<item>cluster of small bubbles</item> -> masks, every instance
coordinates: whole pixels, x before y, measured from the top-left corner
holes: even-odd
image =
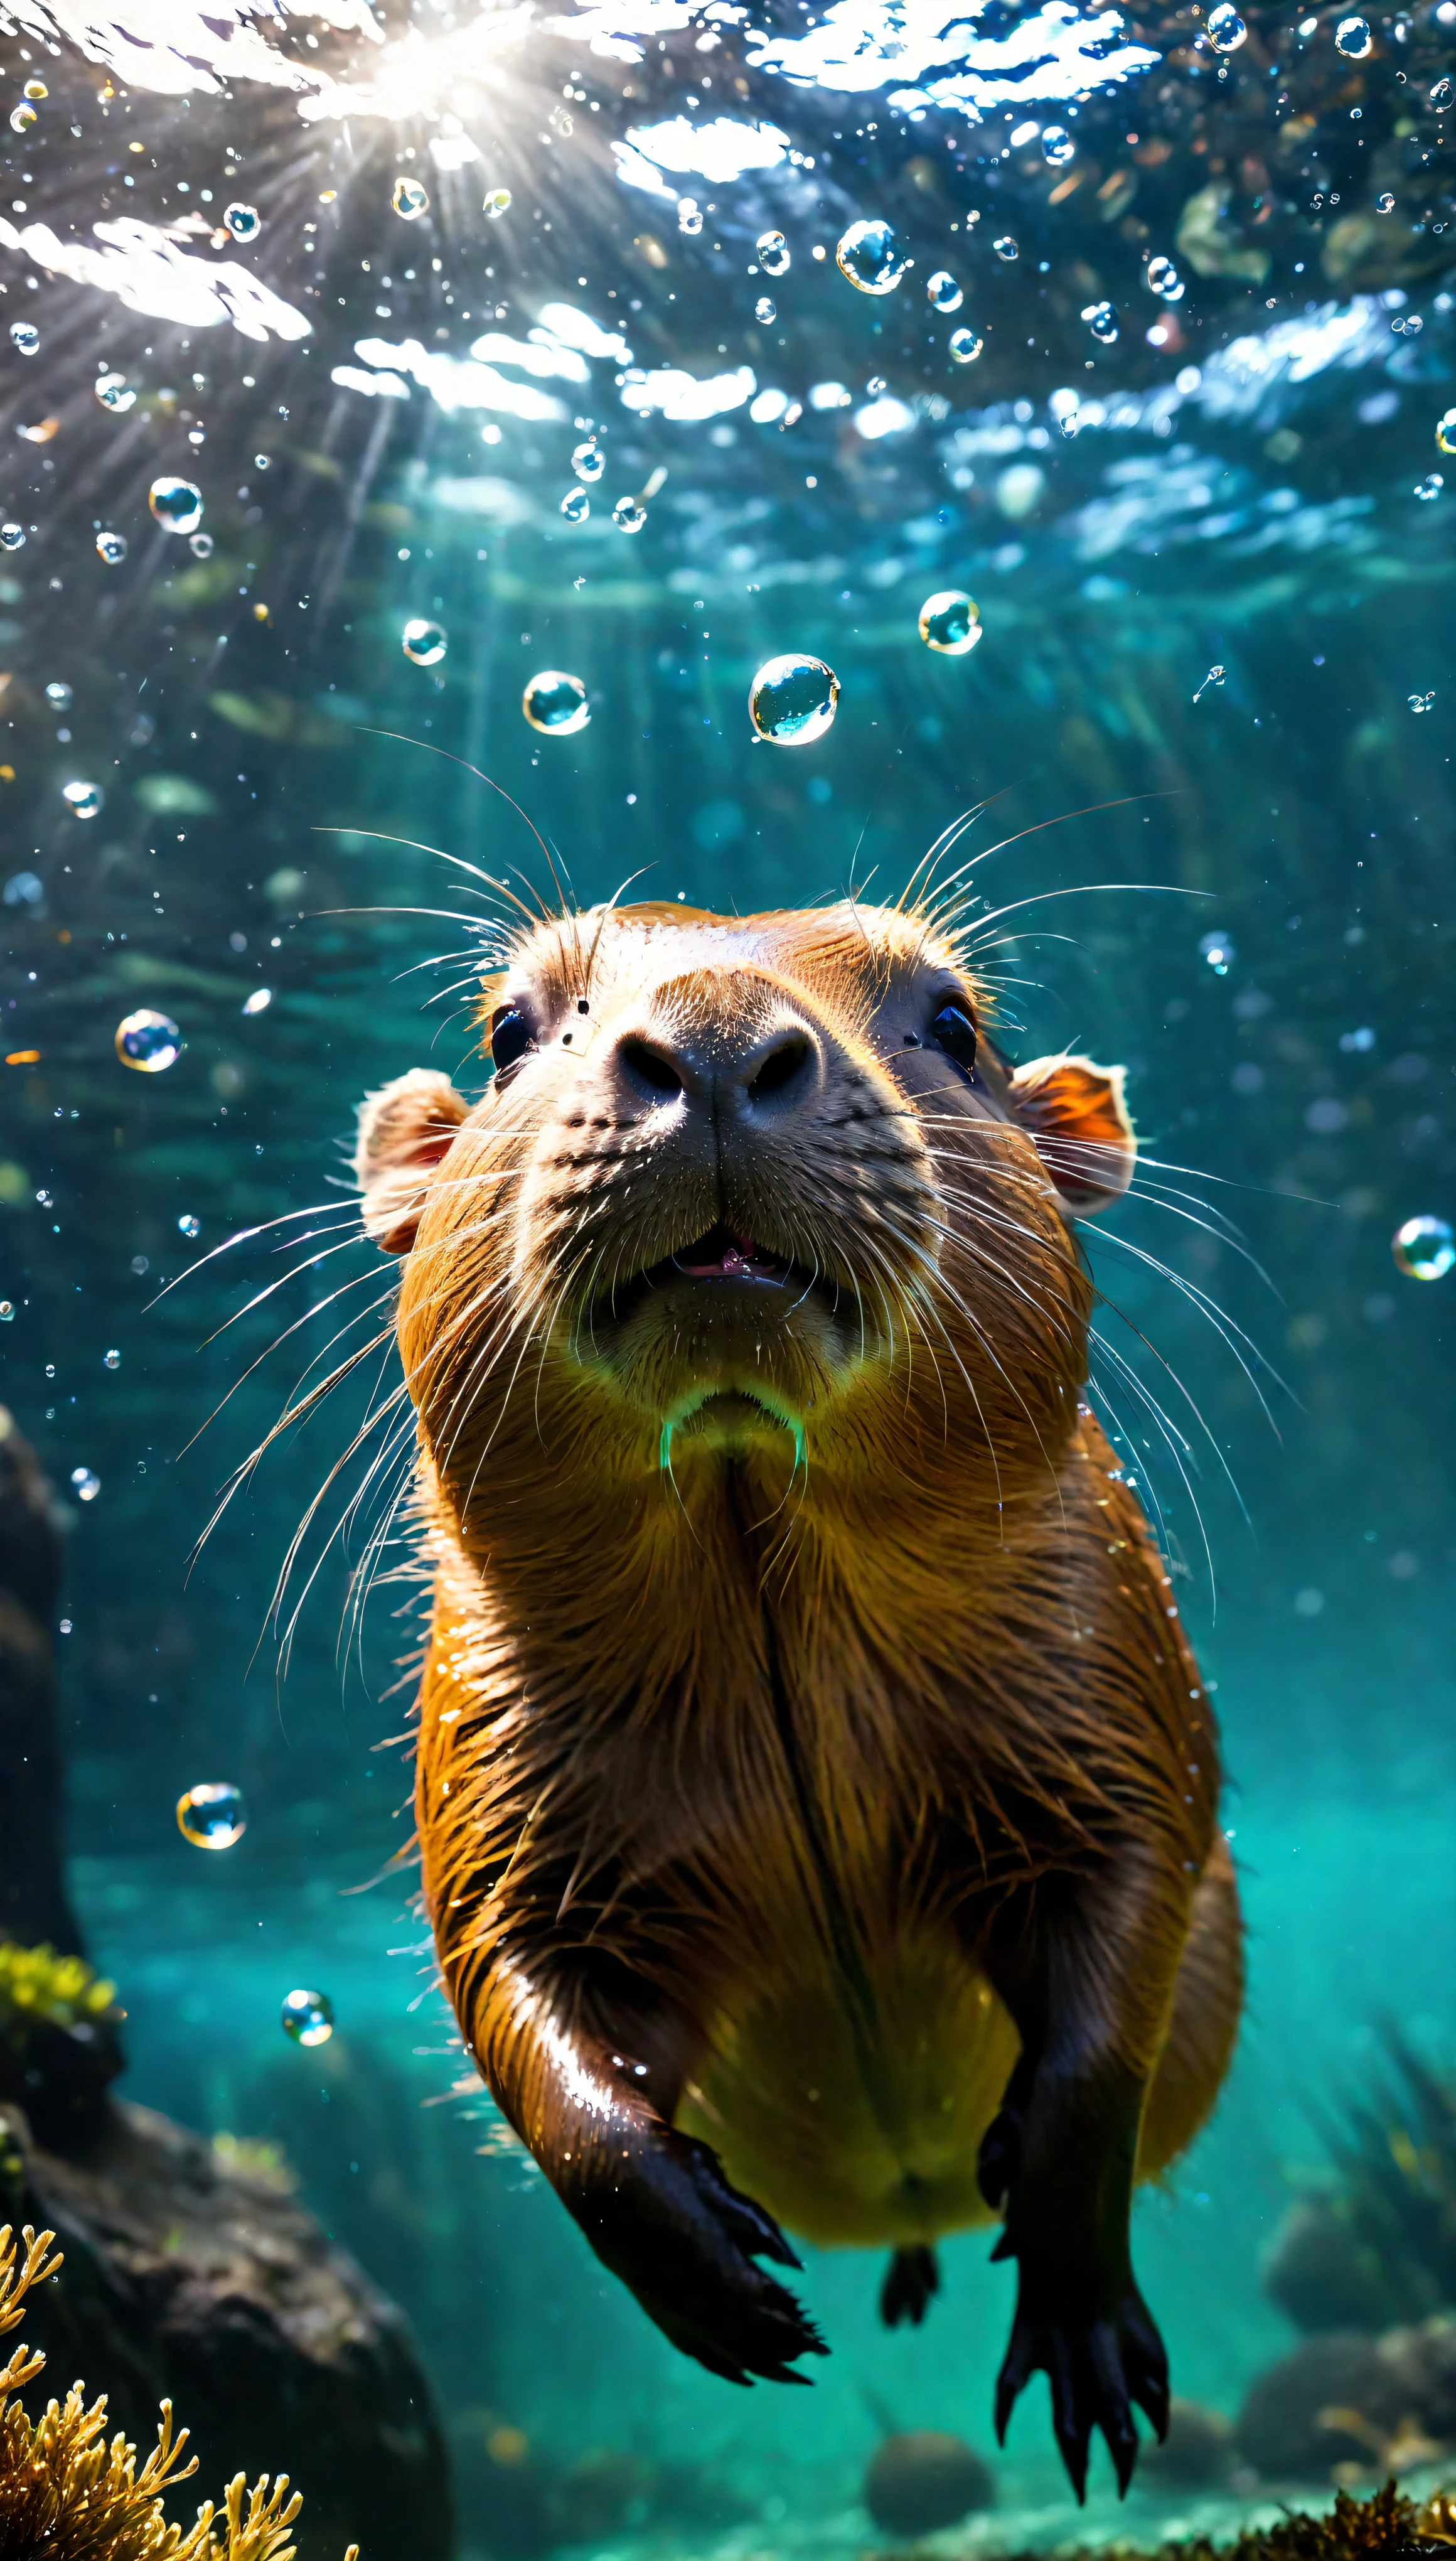
[[[1201,956],[1215,975],[1221,977],[1225,975],[1236,956],[1235,945],[1228,934],[1213,932],[1201,939],[1198,947]]]
[[[1395,199],[1392,193],[1386,190],[1377,196],[1375,202],[1376,211],[1383,215],[1388,214],[1394,209]]]
[[[203,497],[199,487],[191,481],[168,474],[153,480],[148,493],[148,505],[155,519],[166,531],[185,535],[191,533],[200,522],[204,511]]]
[[[764,295],[755,300],[754,316],[756,323],[767,326],[777,318],[777,305],[771,297]]]
[[[41,342],[39,329],[32,322],[17,320],[11,324],[9,334],[12,345],[21,356],[32,356],[38,352]]]
[[[791,261],[789,247],[783,234],[777,231],[769,231],[759,236],[755,244],[755,253],[758,265],[763,273],[776,277],[787,271]]]
[[[1456,408],[1447,410],[1438,421],[1435,429],[1435,438],[1441,451],[1448,455],[1456,455]]]
[[[1390,323],[1392,333],[1404,337],[1410,337],[1421,333],[1423,322],[1419,315],[1398,315]]]
[[[27,538],[23,526],[13,521],[7,521],[0,525],[0,545],[7,551],[16,551],[24,546]]]
[[[1207,690],[1222,688],[1225,677],[1225,669],[1221,663],[1216,663],[1211,667],[1192,699],[1196,705]]]
[[[1444,488],[1444,476],[1438,472],[1430,472],[1414,485],[1413,494],[1419,502],[1430,503],[1439,498]]]
[[[100,785],[90,781],[76,779],[62,785],[62,795],[77,818],[88,821],[98,816],[104,805],[104,794]]]
[[[121,1355],[118,1348],[108,1348],[103,1356],[103,1367],[108,1371],[113,1372],[119,1369],[121,1362]]]
[[[618,500],[612,508],[612,523],[620,530],[630,534],[640,532],[646,520],[646,509],[635,495],[627,495]]]
[[[807,655],[783,654],[764,663],[754,676],[747,701],[751,722],[758,736],[775,745],[797,746],[807,745],[825,734],[835,718],[841,687],[837,676],[823,661]]]
[[[125,1016],[118,1025],[114,1037],[115,1054],[122,1065],[141,1073],[157,1074],[169,1069],[181,1054],[184,1044],[179,1028],[171,1018],[152,1008],[140,1008]]]
[[[961,307],[964,299],[962,288],[952,274],[945,270],[938,270],[927,279],[926,294],[931,307],[942,314],[953,313]]]
[[[199,531],[188,537],[188,547],[193,556],[200,560],[205,560],[211,557],[215,548],[214,537],[206,532]]]
[[[482,209],[489,220],[500,220],[510,208],[512,201],[512,192],[508,189],[501,186],[488,192],[483,201]]]
[[[1041,138],[1045,162],[1052,166],[1062,166],[1074,156],[1075,146],[1073,139],[1063,127],[1052,123],[1044,128]]]
[[[391,199],[394,211],[404,220],[413,221],[428,211],[429,199],[426,189],[418,180],[403,175],[397,179]]]
[[[962,655],[974,648],[982,636],[978,607],[968,594],[958,591],[944,591],[931,595],[920,607],[917,628],[922,642],[936,653]]]
[[[102,529],[95,535],[95,549],[98,556],[106,566],[118,566],[127,556],[127,542],[125,537],[112,529]]]
[[[1161,299],[1170,300],[1181,298],[1184,290],[1173,262],[1166,256],[1157,256],[1150,259],[1145,272],[1145,280],[1149,289]]]
[[[1115,343],[1119,335],[1117,315],[1114,307],[1110,302],[1103,300],[1083,308],[1080,315],[1098,342],[1107,346]]]
[[[1423,714],[1431,708],[1436,695],[1432,691],[1424,694],[1412,693],[1407,698],[1408,707],[1414,714]]]
[[[1405,1221],[1395,1233],[1391,1247],[1392,1255],[1398,1270],[1406,1277],[1427,1281],[1443,1279],[1456,1265],[1456,1235],[1448,1222],[1432,1215],[1420,1215]]]
[[[948,341],[948,352],[953,363],[964,366],[973,363],[981,355],[984,341],[971,327],[961,327],[953,332]]]
[[[1337,26],[1334,39],[1337,51],[1350,60],[1364,60],[1373,51],[1373,38],[1369,24],[1363,17],[1353,16],[1341,20]]]
[[[192,1845],[217,1852],[232,1847],[243,1837],[248,1817],[243,1792],[230,1782],[196,1784],[182,1794],[176,1804],[176,1820],[184,1838]]]
[[[62,713],[69,709],[74,699],[74,688],[66,681],[55,681],[46,685],[45,690],[46,698],[56,712]]]
[[[592,439],[575,446],[570,457],[571,468],[579,480],[593,484],[601,477],[604,467],[604,456]]]
[[[18,134],[23,134],[33,128],[38,120],[34,105],[23,103],[18,105],[12,110],[9,120],[11,129]]]
[[[403,653],[414,664],[427,667],[437,664],[446,654],[447,634],[441,624],[425,618],[412,618],[404,624],[402,634]]]
[[[99,404],[114,414],[123,414],[134,406],[137,394],[124,375],[117,372],[104,372],[97,377],[93,387],[95,397]]]
[[[836,261],[842,273],[857,289],[879,297],[896,288],[910,262],[892,227],[882,219],[860,221],[849,227],[836,245]]]
[[[704,217],[698,202],[690,197],[683,197],[678,203],[678,226],[680,234],[687,237],[697,237],[702,233]]]
[[[1441,76],[1433,85],[1429,93],[1429,102],[1439,110],[1443,109],[1450,103],[1453,92],[1453,85],[1449,76]]]
[[[1220,0],[1220,4],[1210,12],[1207,22],[1208,37],[1214,50],[1220,53],[1228,53],[1240,47],[1246,39],[1247,33],[1245,22],[1228,0]]]
[[[996,239],[992,244],[995,255],[1005,262],[1015,261],[1019,256],[1019,245],[1015,238],[1010,235],[1005,235]]]
[[[333,2006],[326,1994],[313,1989],[295,1988],[287,1993],[281,2005],[280,2020],[284,2032],[299,2045],[310,2048],[327,2043],[334,2031]]]
[[[79,1500],[84,1503],[92,1502],[101,1490],[100,1478],[86,1466],[78,1466],[71,1471],[71,1484]]]
[[[588,493],[583,487],[576,486],[569,489],[561,501],[560,512],[567,522],[575,524],[584,522],[589,516],[590,507]]]
[[[183,1213],[177,1220],[178,1231],[184,1238],[195,1240],[201,1232],[201,1221],[195,1214]]]
[[[585,686],[575,675],[558,670],[543,670],[529,680],[523,692],[522,709],[527,722],[542,735],[558,737],[576,734],[587,725],[590,715]]]
[[[0,1322],[8,1323],[14,1321],[15,1311],[14,1302],[8,1299],[0,1299]]]

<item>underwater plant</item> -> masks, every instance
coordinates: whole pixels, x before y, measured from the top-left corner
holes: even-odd
[[[1381,2030],[1385,2069],[1369,2077],[1360,2096],[1321,2122],[1334,2176],[1328,2190],[1296,2205],[1274,2242],[1263,2280],[1268,2295],[1301,2328],[1314,2331],[1349,2326],[1375,2330],[1456,2305],[1456,2075],[1440,2072],[1422,2059],[1392,2024]]]
[[[163,2495],[197,2471],[196,2457],[183,2462],[188,2431],[174,2432],[172,2404],[162,2400],[157,2444],[137,2471],[137,2448],[119,2432],[106,2443],[106,2396],[86,2407],[82,2383],[72,2384],[63,2405],[52,2399],[38,2420],[30,2420],[16,2395],[42,2372],[46,2357],[21,2344],[0,2371],[0,2561],[28,2561],[43,2551],[49,2561],[295,2561],[290,2531],[303,2505],[300,2493],[289,2496],[287,2476],[249,2485],[240,2473],[226,2488],[221,2518],[211,2501],[204,2502],[190,2530],[166,2519]],[[23,2228],[23,2255],[8,2224],[0,2230],[0,2337],[18,2327],[30,2290],[58,2274],[64,2257],[53,2250],[54,2234]],[[345,2561],[357,2561],[358,2547],[351,2545]]]
[[[79,1955],[61,1953],[48,1944],[27,1948],[10,1941],[0,1941],[0,2037],[13,2044],[24,2044],[41,2024],[72,2030],[80,2024],[93,2023],[112,2012],[116,1985],[102,1977]]]

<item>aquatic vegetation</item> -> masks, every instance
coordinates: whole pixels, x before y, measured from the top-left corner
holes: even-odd
[[[73,2028],[94,2024],[114,2012],[115,1984],[103,1978],[81,1956],[60,1954],[50,1945],[28,1948],[0,1941],[0,2040],[23,2049],[39,2027]]]
[[[16,2396],[43,2372],[47,2358],[21,2345],[0,2370],[0,2553],[6,2561],[27,2561],[43,2551],[49,2561],[295,2561],[291,2531],[304,2503],[285,2476],[248,2484],[241,2474],[229,2483],[220,2513],[208,2500],[188,2530],[167,2519],[164,2501],[197,2471],[196,2457],[183,2461],[189,2431],[175,2429],[171,2401],[162,2401],[157,2444],[137,2469],[137,2448],[119,2432],[106,2443],[107,2401],[102,2393],[87,2407],[81,2381],[32,2421]],[[0,2337],[14,2330],[24,2318],[26,2296],[65,2265],[51,2232],[24,2227],[22,2250],[8,2224],[0,2229]],[[345,2561],[357,2561],[358,2546],[351,2546]]]
[[[1456,2076],[1430,2067],[1395,2027],[1383,2030],[1383,2069],[1370,2074],[1360,2096],[1321,2117],[1333,2174],[1328,2188],[1295,2208],[1276,2240],[1265,2273],[1266,2291],[1300,2326],[1314,2331],[1353,2323],[1375,2329],[1456,2306]]]

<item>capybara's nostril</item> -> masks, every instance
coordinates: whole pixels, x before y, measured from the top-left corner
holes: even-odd
[[[748,1100],[756,1106],[775,1100],[788,1100],[795,1089],[803,1084],[814,1060],[814,1049],[806,1035],[798,1031],[786,1031],[758,1064],[746,1088]]]
[[[658,1100],[666,1100],[684,1091],[685,1080],[671,1058],[661,1049],[632,1034],[622,1041],[619,1048],[619,1059],[629,1078],[643,1092]]]

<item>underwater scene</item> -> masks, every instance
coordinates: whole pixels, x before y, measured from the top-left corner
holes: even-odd
[[[1324,2561],[1456,2545],[1456,1598],[1452,536],[1456,507],[1456,0],[1372,10],[1187,0],[0,0],[0,2554],[68,2561],[677,2561],[1211,2549]]]

